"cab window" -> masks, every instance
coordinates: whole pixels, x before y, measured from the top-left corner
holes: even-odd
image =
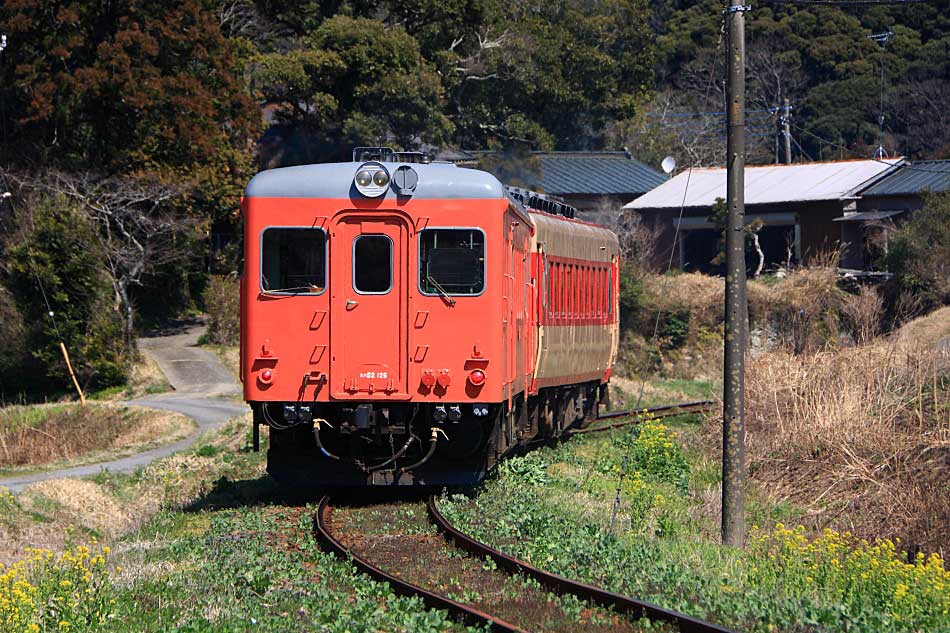
[[[392,288],[393,242],[387,235],[359,235],[354,241],[353,250],[353,287],[359,294],[385,294]]]
[[[477,295],[483,293],[485,280],[485,237],[480,229],[428,229],[420,232],[419,281],[421,293],[428,295]]]
[[[306,228],[281,228],[266,228],[262,234],[261,257],[261,289],[266,292],[296,294],[320,294],[326,290],[326,234],[322,229]]]

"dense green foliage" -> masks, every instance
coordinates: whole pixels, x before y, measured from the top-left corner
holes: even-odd
[[[4,342],[21,364],[1,367],[0,382],[7,398],[12,398],[25,388],[63,390],[72,389],[59,346],[60,339],[67,344],[81,385],[107,387],[122,383],[126,377],[126,357],[129,352],[123,344],[121,319],[114,308],[114,292],[102,266],[103,255],[93,226],[67,201],[61,198],[49,197],[37,200],[32,212],[31,226],[25,228],[21,240],[7,242],[3,254],[10,292],[22,312],[20,335]],[[49,304],[48,310],[37,283],[41,281]]]
[[[813,159],[868,157],[878,144],[878,117],[881,106],[881,62],[884,74],[885,147],[889,152],[919,158],[945,158],[950,150],[950,125],[945,114],[950,106],[950,1],[939,0],[917,4],[822,6],[788,3],[758,3],[747,15],[747,100],[749,109],[780,108],[787,97],[792,102],[792,135]],[[722,62],[714,56],[720,36],[722,2],[711,0],[696,2],[665,0],[653,5],[656,34],[657,90],[668,98],[660,101],[676,111],[723,111]],[[777,116],[763,117],[750,141],[753,160],[774,161]],[[720,124],[710,137],[697,139],[698,128],[686,126],[684,145],[707,142],[716,145],[714,156],[721,162],[724,149],[718,147],[725,129]],[[868,38],[871,33],[894,32],[885,48]],[[653,137],[669,131],[674,136],[680,132],[666,128],[654,131]],[[670,121],[671,127],[684,124],[684,119]],[[655,154],[670,148],[669,137],[665,147],[655,149]],[[792,151],[796,157],[805,155],[797,147]]]
[[[0,22],[10,44],[3,54],[4,144],[20,148],[18,160],[65,163],[77,167],[137,172],[156,168],[227,169],[229,162],[240,162],[248,140],[258,127],[259,116],[243,85],[236,61],[236,43],[220,34],[216,3],[210,0],[190,0],[178,3],[156,3],[129,0],[106,3],[78,1],[53,4],[33,1],[7,2],[0,14]]]
[[[923,209],[915,212],[909,221],[898,229],[890,239],[886,262],[890,269],[896,274],[901,287],[914,291],[932,307],[950,303],[950,193],[927,195]]]

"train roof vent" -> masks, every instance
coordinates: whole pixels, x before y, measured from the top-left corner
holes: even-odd
[[[427,164],[432,162],[432,156],[423,152],[397,152],[388,147],[356,147],[353,151],[352,158],[353,162],[365,162],[369,161],[384,162],[396,162],[420,164]]]
[[[506,190],[509,196],[520,203],[526,208],[540,211],[573,219],[576,217],[577,210],[573,207],[553,200],[540,193],[525,189],[506,185]]]

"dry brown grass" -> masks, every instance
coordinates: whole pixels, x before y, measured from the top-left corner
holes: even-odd
[[[860,347],[798,355],[782,352],[767,353],[749,362],[747,373],[747,445],[751,473],[772,495],[805,505],[817,528],[829,525],[852,530],[863,536],[900,537],[929,549],[947,552],[950,547],[950,488],[947,483],[950,478],[950,345],[939,344],[950,336],[950,322],[946,312],[911,325],[895,335]]]
[[[180,453],[152,463],[134,478],[99,483],[87,480],[55,479],[32,484],[17,495],[15,506],[5,505],[6,511],[0,511],[0,565],[19,559],[26,547],[44,547],[56,550],[61,549],[68,526],[74,525],[110,538],[134,530],[163,508],[180,508],[194,502],[213,490],[222,477],[236,476],[232,457],[244,448],[249,416],[241,416],[204,440],[221,450],[217,455],[201,457],[191,453]],[[265,464],[262,459],[250,472],[240,471],[241,478],[263,476]]]
[[[141,353],[138,360],[131,367],[129,376],[128,389],[120,395],[126,399],[138,398],[144,395],[170,391],[170,386],[165,376],[155,361],[147,354]]]
[[[674,312],[687,309],[705,314],[709,313],[707,318],[715,318],[716,312],[721,315],[723,307],[724,283],[723,278],[696,273],[670,275],[648,275],[643,278],[645,292],[651,305],[666,312]]]
[[[852,333],[855,343],[863,344],[871,340],[880,333],[882,320],[884,312],[884,301],[874,286],[862,286],[856,294],[846,296],[842,301],[841,312]]]
[[[93,482],[74,479],[52,479],[30,485],[30,495],[34,500],[39,495],[58,505],[65,514],[82,515],[82,525],[96,530],[103,534],[114,535],[121,533],[131,525],[134,513],[124,508],[101,486]]]
[[[0,468],[18,468],[73,461],[77,459],[112,451],[123,451],[159,441],[171,441],[187,435],[193,427],[192,423],[182,416],[173,413],[104,403],[89,404],[85,408],[75,404],[16,406],[0,409]]]

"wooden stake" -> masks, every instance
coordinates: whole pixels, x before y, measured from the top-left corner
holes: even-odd
[[[86,400],[83,392],[79,384],[71,364],[67,349],[64,343],[61,340],[60,347],[68,369],[70,375],[80,398],[81,406],[86,406]]]

